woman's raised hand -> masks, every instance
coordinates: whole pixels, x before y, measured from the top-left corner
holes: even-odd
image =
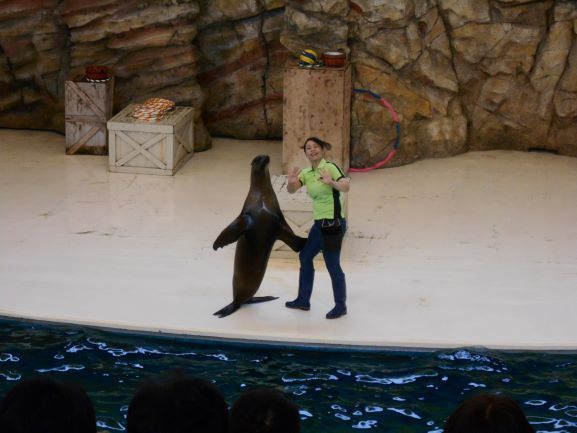
[[[291,171],[288,176],[288,182],[293,183],[295,183],[298,179],[298,175],[300,171],[301,170],[297,167],[293,167]]]
[[[299,182],[298,175],[300,170],[298,167],[294,167],[290,172],[288,175],[287,184],[287,191],[291,194],[295,192],[301,187],[301,183]]]

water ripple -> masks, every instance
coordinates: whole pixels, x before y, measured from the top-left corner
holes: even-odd
[[[145,354],[151,354],[167,356],[177,356],[181,357],[190,356],[195,356],[198,354],[195,352],[168,352],[162,351],[155,349],[150,349],[141,347],[137,347],[137,349],[138,353]]]
[[[0,362],[19,362],[20,360],[18,357],[13,355],[9,353],[1,353],[0,356]]]
[[[106,347],[107,347],[107,343],[102,341],[96,341],[95,338],[91,337],[87,337],[89,338],[86,338],[86,341],[93,345],[97,346],[98,349],[102,349]]]
[[[551,431],[543,430],[539,430],[535,433],[570,433],[569,431],[565,430],[557,430]]]
[[[160,351],[156,349],[149,349],[137,346],[133,349],[125,349],[118,347],[113,347],[109,346],[106,342],[96,340],[90,337],[85,340],[90,344],[97,347],[96,349],[106,352],[111,355],[115,357],[121,357],[129,355],[142,354],[168,355],[177,356],[196,355],[196,353],[188,352],[184,354],[165,352]],[[90,347],[85,347],[85,349],[91,349]]]
[[[549,407],[549,410],[554,411],[564,411],[570,409],[577,409],[577,406],[564,404],[557,403],[559,404],[555,404]]]
[[[482,371],[491,372],[495,371],[495,369],[491,367],[482,365],[477,366],[457,367],[446,365],[440,365],[439,368],[443,370],[453,370],[470,372],[475,371]]]
[[[214,358],[223,361],[233,361],[233,360],[229,358],[224,354],[209,354],[203,356]]]
[[[95,350],[90,347],[89,347],[82,344],[80,345],[76,345],[71,347],[66,350],[66,352],[71,353],[76,353],[85,350]]]
[[[123,425],[116,421],[107,420],[103,421],[99,420],[96,424],[96,426],[105,430],[125,431],[126,429]]]
[[[2,373],[0,373],[0,376],[3,377],[8,381],[16,381],[21,379],[21,374],[9,371],[8,372]]]
[[[558,419],[555,424],[555,427],[556,429],[566,427],[577,427],[577,423],[571,422],[567,420],[563,419]]]
[[[546,404],[546,401],[544,400],[531,400],[524,402],[524,404],[534,406],[540,406]]]
[[[138,363],[133,363],[120,361],[116,361],[114,364],[114,365],[131,367],[141,369],[145,368],[144,367],[142,364]]]
[[[554,418],[549,418],[533,416],[527,416],[527,420],[528,420],[530,424],[540,425],[541,424],[550,424],[554,423],[558,420]]]
[[[286,383],[296,382],[309,381],[317,380],[330,381],[335,381],[339,379],[331,374],[302,374],[306,377],[289,377],[283,376],[282,381]]]
[[[61,366],[47,369],[36,369],[35,371],[42,373],[49,372],[53,371],[64,372],[71,370],[82,370],[86,368],[82,365],[65,365]]]
[[[434,377],[439,376],[437,372],[429,374],[417,374],[403,377],[383,378],[378,378],[368,375],[356,375],[355,377],[357,382],[376,383],[386,385],[394,384],[399,385],[410,383],[414,382],[421,378],[426,377]]]
[[[377,421],[375,420],[365,420],[360,422],[352,426],[352,428],[359,429],[367,429],[376,428],[377,426]]]
[[[437,359],[444,360],[452,360],[450,361],[459,360],[466,360],[474,362],[482,362],[493,363],[492,359],[488,357],[476,354],[472,354],[471,352],[464,350],[460,350],[452,354],[439,354]]]
[[[421,417],[411,410],[409,409],[389,408],[387,408],[387,410],[395,412],[411,418],[417,419],[421,419]]]
[[[125,350],[121,348],[109,348],[105,351],[115,357],[122,357],[128,355],[134,354],[138,354],[140,352],[137,350],[130,350],[132,351]]]
[[[287,387],[287,391],[290,392],[295,395],[299,396],[303,395],[307,393],[308,387],[305,385],[298,385],[300,386]]]
[[[376,383],[386,385],[392,384],[392,380],[385,378],[375,378],[369,375],[356,375],[355,377],[357,382],[374,383]]]
[[[379,412],[383,412],[385,410],[381,407],[377,406],[367,406],[365,409],[366,412],[369,413]]]

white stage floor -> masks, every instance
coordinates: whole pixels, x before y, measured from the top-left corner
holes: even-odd
[[[477,152],[446,159],[425,160],[410,165],[363,174],[353,173],[349,201],[349,231],[344,245],[342,264],[347,278],[349,315],[337,320],[325,320],[325,313],[333,306],[329,276],[320,261],[310,312],[288,310],[283,303],[296,297],[299,259],[272,259],[258,294],[280,296],[276,301],[242,307],[238,312],[222,320],[211,314],[230,302],[235,244],[214,252],[211,245],[222,229],[238,215],[248,190],[250,162],[256,154],[269,153],[272,174],[280,174],[282,144],[277,141],[243,141],[216,139],[212,150],[196,154],[174,177],[108,173],[106,156],[66,156],[64,136],[48,132],[0,130],[0,316],[199,336],[292,343],[424,348],[472,346],[517,349],[577,349],[577,159],[552,155],[506,151]]]

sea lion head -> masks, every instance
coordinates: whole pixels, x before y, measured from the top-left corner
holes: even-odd
[[[260,173],[264,172],[267,168],[270,161],[270,157],[267,155],[257,155],[253,160],[251,164],[252,169],[254,173]]]

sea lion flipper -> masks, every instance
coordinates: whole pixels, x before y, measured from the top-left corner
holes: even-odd
[[[303,249],[307,239],[295,235],[293,231],[284,219],[280,223],[278,238],[290,247],[294,252],[299,252]]]
[[[278,299],[278,297],[270,296],[264,296],[260,297],[253,297],[244,303],[247,304],[251,304],[256,303],[265,302]]]
[[[222,231],[215,241],[213,245],[213,249],[215,250],[235,242],[243,235],[249,224],[250,220],[249,215],[241,214],[231,223]]]
[[[220,317],[218,318],[222,318],[227,316],[233,313],[239,309],[240,308],[240,304],[236,304],[233,302],[220,310],[212,314],[218,316]]]

